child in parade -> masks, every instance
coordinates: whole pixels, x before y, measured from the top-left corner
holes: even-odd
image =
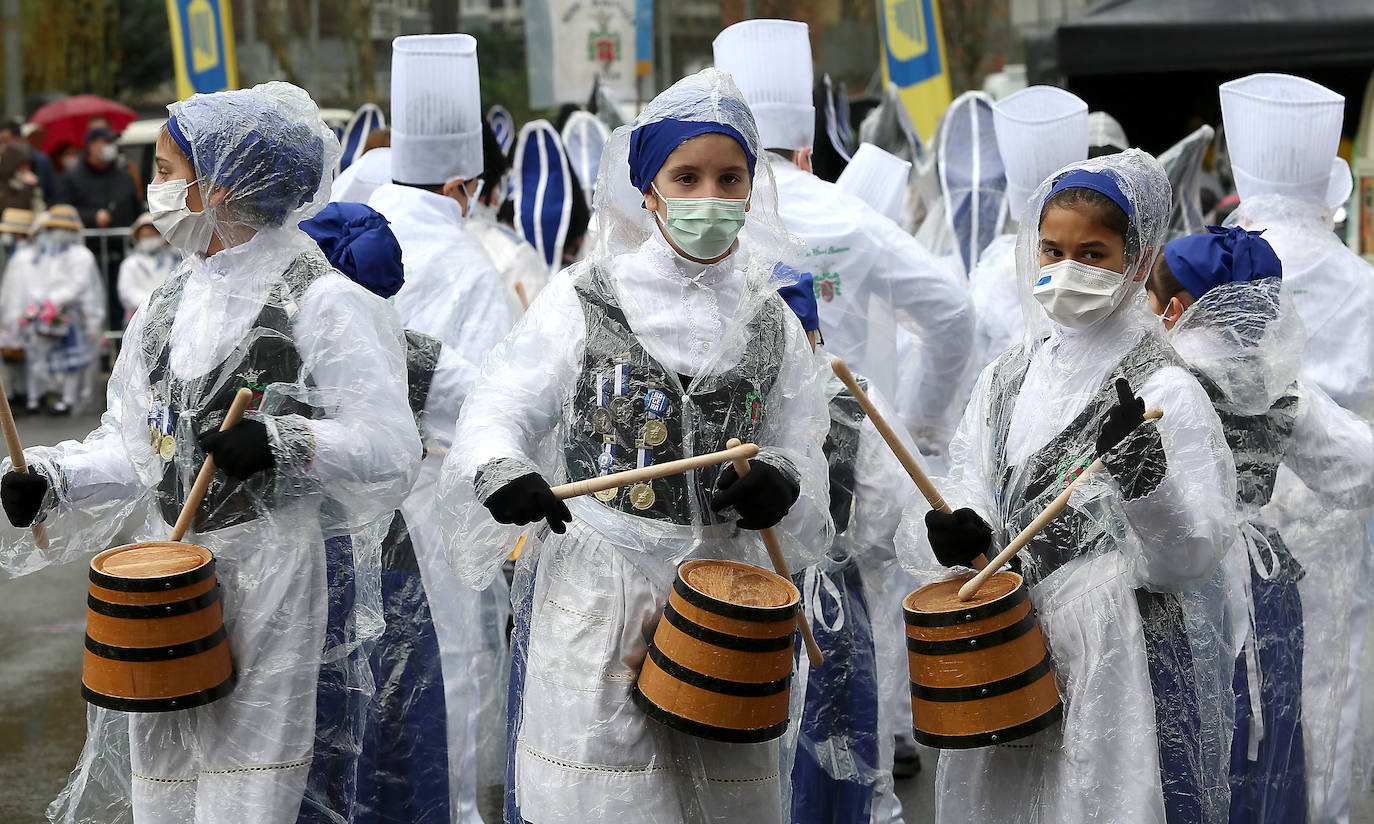
[[[710,68],[681,80],[650,103],[632,125],[616,130],[607,147],[596,191],[599,225],[585,259],[553,279],[490,359],[466,401],[440,485],[440,513],[450,558],[469,585],[482,586],[496,574],[525,524],[545,520],[521,555],[515,583],[517,675],[513,675],[513,795],[507,819],[533,822],[754,820],[781,822],[788,802],[779,741],[726,744],[692,737],[659,724],[630,695],[679,562],[696,557],[722,557],[759,564],[765,559],[752,531],[775,526],[794,571],[802,571],[831,544],[821,441],[828,426],[821,386],[803,330],[777,293],[779,262],[799,259],[803,249],[778,223],[776,198],[752,115],[727,75]],[[553,496],[549,485],[718,450],[733,436],[762,447],[746,476],[714,467],[563,502]]]
[[[1235,476],[1222,428],[1206,394],[1164,341],[1140,294],[1167,229],[1171,189],[1159,163],[1139,150],[1131,151],[1063,168],[1039,187],[1023,213],[1017,254],[1026,338],[983,370],[951,448],[952,473],[940,489],[955,511],[950,515],[913,505],[906,514],[903,563],[915,572],[969,564],[980,552],[990,558],[1098,457],[1107,468],[1080,485],[1069,506],[1019,555],[1064,703],[1062,721],[1005,743],[941,753],[937,776],[937,815],[940,822],[1221,822],[1227,818],[1227,747],[1231,737],[1233,652],[1225,630],[1229,612],[1223,560],[1233,545]],[[1141,422],[1150,405],[1164,408],[1162,421]]]

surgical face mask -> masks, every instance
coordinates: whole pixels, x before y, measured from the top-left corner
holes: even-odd
[[[212,235],[212,228],[204,212],[192,212],[186,205],[190,181],[178,180],[160,184],[149,184],[147,188],[147,203],[154,225],[162,236],[172,247],[189,254],[202,254],[206,252]]]
[[[80,236],[78,232],[66,229],[53,229],[48,233],[51,247],[57,249],[64,249],[79,242]]]
[[[1041,268],[1041,277],[1034,286],[1032,294],[1053,321],[1064,327],[1078,330],[1087,329],[1111,313],[1119,303],[1125,291],[1128,279],[1124,274],[1067,259]]]
[[[118,147],[114,144],[107,143],[100,148],[99,157],[103,163],[109,164],[113,163],[118,157]]]
[[[147,237],[136,241],[135,246],[136,250],[144,254],[154,255],[160,252],[164,247],[164,243],[161,237]]]
[[[694,198],[668,198],[659,193],[655,185],[651,184],[652,190],[665,205],[666,218],[655,211],[655,215],[673,241],[687,256],[699,260],[710,260],[720,257],[729,249],[742,229],[746,219],[747,198],[735,199],[710,197]]]
[[[53,238],[51,234],[47,232],[39,233],[35,238],[35,245],[41,250],[45,251],[51,248]]]

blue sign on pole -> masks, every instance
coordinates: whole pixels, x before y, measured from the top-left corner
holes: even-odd
[[[636,0],[635,9],[636,50],[637,76],[647,76],[651,74],[654,55],[653,39],[654,21],[654,7],[653,0]]]

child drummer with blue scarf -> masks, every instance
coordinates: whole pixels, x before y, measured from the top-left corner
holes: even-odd
[[[656,721],[631,693],[680,562],[711,556],[767,565],[756,531],[775,526],[793,571],[802,571],[831,544],[822,440],[828,427],[820,381],[803,330],[777,293],[779,262],[800,259],[805,249],[782,228],[752,115],[727,75],[710,68],[673,85],[609,140],[597,189],[597,223],[587,257],[551,280],[507,339],[494,350],[465,404],[440,484],[440,508],[449,558],[470,586],[489,582],[527,524],[536,523],[516,570],[510,818],[540,824],[595,821],[676,822],[711,820],[782,822],[788,809],[778,741],[723,743],[690,736]],[[549,486],[718,450],[735,437],[762,447],[746,476],[713,467],[562,502]]]
[[[1303,327],[1283,286],[1281,261],[1259,232],[1209,226],[1208,232],[1170,241],[1146,284],[1150,305],[1169,331],[1169,340],[1208,393],[1223,424],[1237,467],[1237,506],[1242,518],[1243,581],[1249,617],[1238,622],[1240,631],[1249,630],[1235,669],[1236,727],[1231,753],[1231,823],[1261,824],[1300,821],[1307,815],[1306,770],[1302,714],[1303,616],[1299,584],[1305,569],[1260,511],[1272,499],[1280,466],[1286,466],[1333,508],[1350,509],[1374,506],[1374,436],[1368,423],[1340,407],[1318,387],[1298,378],[1305,340]]]

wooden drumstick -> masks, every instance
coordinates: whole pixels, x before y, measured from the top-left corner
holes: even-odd
[[[186,498],[169,540],[180,541],[189,528],[195,512],[204,498],[215,471],[213,454],[208,454],[192,487]],[[236,394],[221,426],[220,431],[228,430],[238,423],[252,401],[253,393],[247,388],[241,388]]]
[[[552,487],[554,495],[561,500],[634,484],[709,466],[739,460],[746,460],[757,455],[759,448],[753,444],[740,444],[732,438],[733,448],[655,465],[615,473]]]
[[[28,469],[22,446],[3,382],[0,380],[0,423],[15,472],[27,473]],[[40,549],[46,549],[49,544],[45,528],[42,523],[34,523],[31,528],[36,546]]]
[[[792,578],[775,532],[772,527],[760,530],[760,535],[776,572],[790,582]],[[797,624],[802,636],[811,667],[820,667],[823,662],[822,652],[815,640],[804,611],[799,603],[798,607]],[[743,478],[750,470],[747,457],[734,458],[732,462],[738,477]],[[728,448],[738,447],[741,442],[735,437],[726,442]]]
[[[523,310],[529,310],[530,303],[523,283],[517,281],[514,284],[514,290],[516,293]]]
[[[885,420],[857,381],[845,362],[839,358],[834,358],[831,363],[834,372],[849,390],[930,505],[932,509],[948,514],[952,511],[912,454],[906,448],[898,435]],[[986,556],[981,553],[970,561],[974,567],[981,570],[988,564]]]
[[[1071,497],[1078,484],[1104,467],[1102,460],[1098,457],[1072,482],[1000,553],[976,575],[963,585],[958,592],[959,600],[966,602],[972,600],[981,586],[1032,540],[1067,507]],[[1153,407],[1144,414],[1144,421],[1157,420],[1163,416],[1163,411],[1158,407]]]

